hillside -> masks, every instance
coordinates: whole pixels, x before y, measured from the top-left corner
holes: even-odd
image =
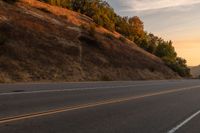
[[[190,67],[192,76],[195,77],[195,78],[200,76],[200,65],[198,66]]]
[[[159,79],[164,79],[179,78],[179,76],[170,69],[157,57],[143,50],[130,41],[123,38],[117,33],[112,33],[101,27],[94,28],[94,23],[90,18],[69,10],[53,6],[34,0],[23,0],[13,5],[0,1],[0,42],[1,46],[0,53],[0,82],[18,82],[41,81],[79,81],[114,80],[136,80]]]

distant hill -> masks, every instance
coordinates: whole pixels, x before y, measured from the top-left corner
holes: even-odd
[[[0,49],[0,82],[53,81],[86,81],[109,80],[129,80],[166,79],[179,78],[179,76],[165,65],[161,59],[143,50],[132,42],[124,38],[119,34],[115,32],[113,33],[101,27],[94,27],[94,22],[89,17],[69,10],[53,6],[34,0],[23,0],[15,5],[10,4],[0,1]]]
[[[200,65],[198,66],[190,67],[192,76],[195,77],[195,78],[200,76]]]

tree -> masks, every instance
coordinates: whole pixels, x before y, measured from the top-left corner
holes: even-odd
[[[18,2],[18,0],[2,0],[8,3],[13,4],[16,2]]]
[[[129,20],[128,20],[130,25],[132,29],[132,31],[134,35],[140,37],[141,39],[144,35],[144,27],[143,23],[138,16],[134,16],[134,17],[129,18]]]
[[[172,46],[172,42],[171,41],[167,42],[163,41],[164,40],[161,40],[158,45],[155,52],[155,55],[162,58],[165,57],[172,59],[175,59],[177,55],[177,53],[175,51],[174,47]]]

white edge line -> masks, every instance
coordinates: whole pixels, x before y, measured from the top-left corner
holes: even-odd
[[[199,111],[193,114],[193,115],[186,119],[181,123],[175,127],[173,128],[169,131],[166,133],[174,133],[178,130],[189,122],[198,115],[200,114],[200,109]]]
[[[78,91],[91,90],[106,89],[119,88],[134,87],[139,86],[154,85],[159,85],[159,83],[154,83],[150,84],[138,84],[134,85],[118,86],[111,86],[101,87],[97,87],[81,88],[65,89],[49,90],[32,91],[22,92],[12,92],[4,93],[0,93],[0,96],[9,95],[14,95],[27,94],[31,94],[44,93],[59,92],[63,92]]]
[[[149,83],[156,81],[164,81],[169,82],[173,81],[171,82],[176,81],[184,81],[184,79],[174,79],[166,80],[168,79],[164,79],[162,80],[126,80],[110,81],[86,81],[80,82],[82,81],[78,82],[71,82],[59,81],[61,82],[57,81],[58,82],[54,81],[48,82],[49,81],[44,82],[46,81],[42,82],[43,81],[39,82],[18,82],[14,83],[16,82],[12,83],[0,83],[0,87],[2,85],[34,85],[49,84],[73,84],[75,83],[78,84],[76,83],[80,84],[78,83],[82,84],[86,84],[91,83],[89,84],[104,83],[113,83],[120,82],[124,83],[128,82],[137,83],[141,83],[145,81],[146,82],[151,82]]]

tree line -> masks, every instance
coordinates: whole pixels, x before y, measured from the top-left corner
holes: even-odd
[[[107,29],[111,31],[116,31],[118,32],[125,37],[134,42],[140,47],[149,52],[161,58],[173,71],[177,72],[180,76],[185,77],[191,76],[190,75],[190,70],[187,66],[186,64],[186,60],[177,56],[175,49],[172,44],[172,41],[166,41],[163,39],[151,33],[146,32],[144,29],[144,25],[140,18],[136,16],[130,17],[122,17],[118,15],[114,12],[114,10],[106,1],[100,0],[42,0],[42,1],[55,5],[70,9],[74,11],[79,12],[88,16],[92,18],[97,25],[102,26]]]

